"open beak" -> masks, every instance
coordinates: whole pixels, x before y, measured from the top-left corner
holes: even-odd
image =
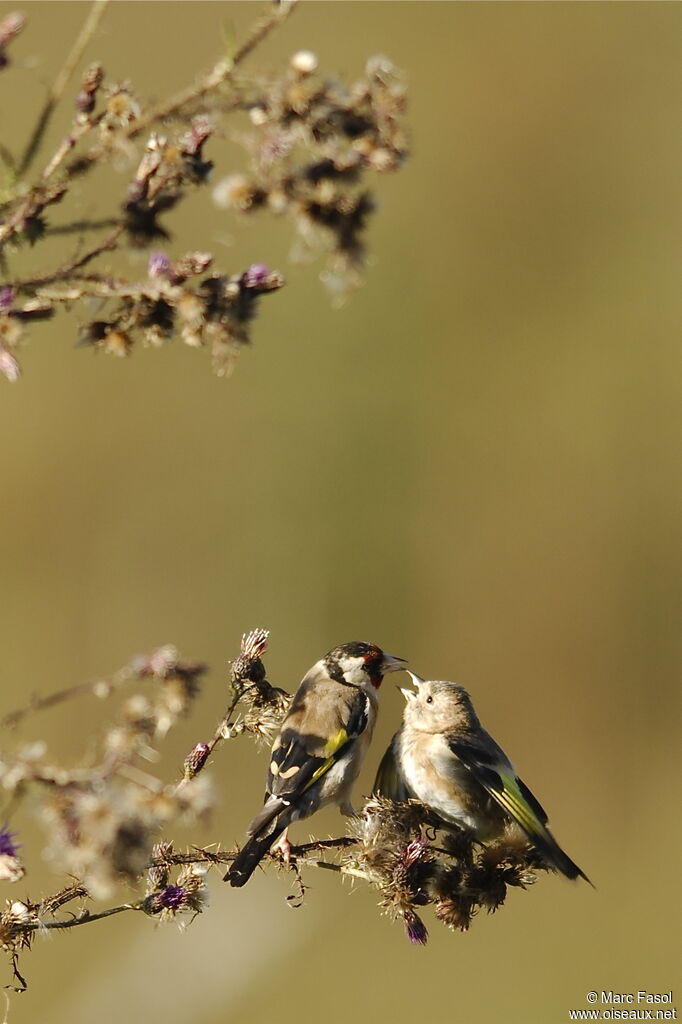
[[[382,674],[394,671],[406,670],[407,660],[385,653],[384,652],[382,660],[381,669]]]
[[[415,699],[417,695],[415,691],[404,688],[398,687],[400,691],[408,702]],[[419,687],[424,681],[423,679],[408,669],[406,669],[414,685],[418,692]]]

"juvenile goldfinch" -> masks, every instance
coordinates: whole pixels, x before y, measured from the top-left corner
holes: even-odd
[[[486,842],[499,837],[510,820],[516,823],[550,866],[571,879],[580,876],[589,882],[588,878],[560,847],[547,828],[547,815],[535,797],[519,777],[506,755],[481,725],[467,691],[460,685],[447,681],[426,681],[409,672],[417,691],[402,689],[406,702],[402,728],[394,737],[380,765],[374,787],[375,791],[394,800],[419,799],[444,821],[470,830],[478,841]]]
[[[359,771],[373,733],[378,707],[378,692],[384,673],[404,669],[405,662],[384,652],[374,644],[355,642],[336,647],[310,669],[299,686],[273,745],[267,780],[264,806],[247,828],[248,840],[233,862],[224,878],[233,886],[244,886],[268,849],[277,841],[286,858],[290,849],[285,831],[292,822],[308,817],[325,804],[336,803],[344,815],[354,814],[350,799],[350,791]]]

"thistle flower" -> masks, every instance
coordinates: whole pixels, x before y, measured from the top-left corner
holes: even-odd
[[[5,824],[0,830],[0,855],[16,857],[18,846],[15,842],[16,833],[9,831]]]
[[[289,213],[294,223],[297,239],[294,258],[310,258],[326,252],[328,262],[322,278],[336,299],[360,283],[365,261],[364,228],[376,205],[362,182],[368,174],[397,171],[407,156],[407,140],[402,121],[405,105],[405,88],[396,70],[384,56],[369,60],[364,76],[348,88],[337,82],[320,80],[317,75],[317,56],[303,49],[292,56],[287,73],[256,91],[248,107],[253,130],[243,138],[251,158],[251,174],[235,173],[219,181],[212,196],[217,205],[247,214],[265,207],[277,214]]]
[[[20,859],[16,839],[16,833],[9,831],[6,825],[0,828],[0,880],[4,881],[15,882],[21,879],[25,874],[25,869]]]
[[[157,277],[164,278],[168,276],[171,266],[171,261],[167,254],[160,251],[150,254],[148,262],[148,273],[150,278]]]
[[[148,869],[146,883],[148,896],[168,885],[170,873],[170,859],[173,853],[173,843],[162,841],[154,844],[152,848],[152,861],[162,861],[163,863],[155,864]]]
[[[254,263],[243,273],[241,281],[243,285],[248,288],[257,288],[266,283],[270,275],[270,270],[264,263]]]
[[[240,654],[232,664],[231,675],[232,686],[243,710],[242,718],[237,723],[223,722],[223,739],[245,731],[250,733],[258,740],[269,742],[280,724],[290,704],[291,696],[282,689],[271,685],[266,678],[266,671],[261,658],[267,649],[268,631],[263,629],[255,629],[242,636]]]
[[[160,906],[165,909],[177,911],[186,903],[188,894],[186,890],[182,887],[177,885],[167,885],[158,895],[157,899]]]
[[[185,758],[184,763],[184,777],[188,780],[193,778],[203,769],[210,752],[210,748],[207,743],[200,742],[195,745]]]
[[[7,67],[10,62],[5,50],[8,43],[20,33],[25,26],[26,20],[24,16],[17,12],[11,12],[4,17],[0,22],[0,69]]]
[[[99,124],[100,133],[104,136],[113,132],[117,129],[126,128],[140,116],[140,106],[136,99],[125,85],[114,85],[108,88],[106,96],[104,115]]]
[[[428,931],[425,925],[419,916],[413,911],[406,911],[403,915],[403,919],[407,935],[409,939],[413,944],[426,945],[428,938]]]
[[[14,954],[19,948],[30,948],[33,935],[33,931],[27,931],[25,925],[37,923],[37,916],[34,908],[30,905],[21,901],[14,901],[6,900],[6,910],[0,914],[0,948]]]
[[[102,65],[96,62],[87,68],[82,78],[80,88],[75,100],[75,107],[78,120],[82,122],[87,121],[95,106],[97,94],[103,82],[104,72]]]
[[[241,699],[251,703],[239,725],[258,740],[266,744],[270,744],[283,719],[291,701],[291,695],[280,689],[268,685],[268,695],[261,697],[257,691],[250,693]]]
[[[476,842],[468,829],[443,828],[442,822],[418,801],[395,802],[381,797],[372,797],[348,827],[357,844],[345,854],[344,863],[355,873],[361,873],[378,889],[381,896],[380,906],[392,919],[402,919],[411,942],[422,944],[426,941],[427,931],[415,908],[435,903],[436,917],[452,930],[467,930],[480,908],[492,913],[504,903],[508,886],[525,888],[535,880],[534,870],[549,870],[537,853],[517,830],[511,829],[495,842],[484,845]]]
[[[257,628],[242,636],[239,657],[233,662],[231,674],[234,686],[247,682],[258,683],[265,679],[265,669],[260,659],[267,649],[269,631],[261,628]]]
[[[21,369],[18,361],[12,352],[0,344],[0,372],[11,382],[16,382],[19,378],[21,374]]]
[[[306,50],[299,50],[292,56],[290,64],[293,71],[303,76],[309,75],[315,72],[318,66],[318,61],[317,57],[312,51]]]
[[[232,174],[221,179],[215,186],[213,190],[213,199],[216,205],[221,208],[247,212],[259,206],[264,202],[266,195],[263,189],[251,183],[244,174]]]
[[[208,904],[208,890],[204,881],[205,869],[202,865],[190,865],[181,871],[176,884],[166,884],[162,889],[147,896],[142,905],[142,909],[150,916],[159,916],[160,920],[166,921],[175,918],[178,913],[186,912],[194,914],[201,913]]]

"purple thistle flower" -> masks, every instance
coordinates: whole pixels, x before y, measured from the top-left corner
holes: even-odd
[[[16,833],[9,831],[6,825],[0,828],[0,855],[5,855],[11,857],[18,857],[18,845],[15,841]]]
[[[423,837],[419,837],[410,841],[410,842],[405,848],[403,858],[405,866],[408,868],[420,860],[427,849],[429,845],[427,840]]]
[[[173,885],[167,885],[158,895],[159,902],[164,909],[176,910],[182,907],[187,901],[187,891],[183,886]]]
[[[419,916],[414,911],[406,911],[404,914],[404,922],[408,938],[413,944],[426,945],[428,938],[428,930]]]
[[[150,277],[163,277],[167,276],[171,268],[171,261],[167,254],[158,250],[150,255],[148,263],[148,273]]]
[[[17,360],[13,353],[0,344],[0,374],[2,374],[11,382],[17,381],[21,373],[21,369]]]
[[[270,274],[269,268],[264,263],[254,263],[242,274],[242,283],[245,288],[257,288],[262,286],[267,280]]]
[[[169,644],[158,648],[148,654],[147,667],[147,672],[158,678],[165,679],[172,675],[178,661],[178,653],[175,647]]]
[[[0,23],[0,47],[2,47],[22,31],[25,26],[26,20],[23,14],[16,12],[11,12],[4,17]]]
[[[0,288],[0,313],[5,313],[9,311],[15,299],[15,290],[10,286],[5,286]]]

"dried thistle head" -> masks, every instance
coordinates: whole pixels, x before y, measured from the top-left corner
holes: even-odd
[[[240,719],[238,724],[247,732],[266,745],[270,744],[284,717],[291,703],[291,696],[279,688],[268,686],[267,692],[263,687],[253,687],[246,689],[241,698],[241,703],[246,706],[246,710]]]
[[[175,260],[159,249],[150,255],[147,278],[135,283],[110,281],[94,287],[97,295],[106,301],[106,314],[81,326],[77,343],[113,355],[128,355],[138,343],[148,347],[159,347],[178,335],[188,346],[209,348],[215,371],[221,375],[229,372],[237,355],[251,341],[251,325],[257,313],[261,296],[277,290],[284,285],[282,275],[258,263],[235,275],[210,274],[195,285],[190,280],[203,274],[213,261],[210,252],[189,252]],[[70,299],[84,297],[87,293],[82,287],[68,292]],[[161,237],[162,233],[150,222],[145,229]],[[143,220],[148,214],[138,211]],[[66,293],[57,296],[65,301]]]
[[[291,701],[291,696],[285,691],[269,684],[262,658],[267,648],[268,630],[257,628],[242,636],[239,657],[232,663],[231,674],[232,687],[239,700],[241,715],[239,721],[227,727],[234,733],[246,731],[259,740],[269,743],[282,721]],[[252,269],[255,278],[260,272],[257,267]]]
[[[28,902],[6,900],[5,909],[0,915],[0,948],[10,953],[15,953],[19,950],[30,948],[35,930],[26,926],[37,924],[38,919],[35,908]]]
[[[99,120],[99,131],[102,139],[106,141],[120,129],[125,129],[140,117],[140,105],[127,83],[109,85],[105,92],[103,117]]]
[[[152,132],[129,189],[123,208],[124,224],[132,247],[144,247],[156,238],[169,238],[168,232],[158,223],[158,217],[173,208],[183,196],[183,190],[188,186],[206,182],[213,163],[204,159],[202,154],[203,146],[214,130],[206,118],[196,118],[191,124],[189,130],[173,141]],[[110,97],[107,109],[124,100],[125,113],[117,115],[120,127],[120,117],[129,115],[132,109],[128,102],[129,98],[126,93],[120,92],[114,97]]]
[[[351,821],[349,829],[359,842],[346,856],[345,863],[363,874],[378,888],[381,895],[380,906],[391,918],[403,920],[410,941],[424,944],[428,933],[415,908],[430,902],[427,887],[433,872],[434,857],[425,833],[426,827],[417,803],[398,804],[382,797],[373,797],[367,802],[359,815]]]
[[[163,889],[168,883],[172,866],[173,842],[161,841],[154,844],[151,852],[152,866],[148,869],[146,877],[146,891],[148,895]]]
[[[155,790],[142,779],[115,776],[105,782],[73,784],[51,791],[40,807],[39,814],[49,831],[48,857],[55,865],[80,879],[96,899],[108,898],[121,882],[136,883],[146,870],[151,856],[161,856],[158,835],[173,822],[194,821],[208,813],[213,803],[211,783],[203,776],[189,781],[181,787],[159,785]]]
[[[95,62],[88,67],[82,77],[79,90],[74,101],[77,122],[86,124],[95,108],[97,96],[104,79],[104,70],[101,63]]]
[[[415,799],[402,803],[380,797],[372,797],[348,827],[357,844],[346,854],[344,862],[355,874],[361,873],[380,891],[380,907],[392,918],[403,920],[409,940],[418,944],[426,943],[428,932],[416,909],[434,903],[436,917],[453,930],[467,930],[478,910],[494,911],[504,903],[508,886],[525,888],[535,881],[535,870],[549,870],[517,827],[510,825],[499,839],[483,845],[468,830],[447,826],[425,806]]]
[[[288,69],[277,79],[254,82],[248,104],[252,131],[241,135],[251,157],[250,173],[232,173],[219,182],[213,192],[215,204],[246,214],[265,207],[278,214],[288,213],[292,218],[298,240],[293,255],[296,259],[312,258],[320,252],[329,254],[323,280],[338,295],[359,282],[365,259],[364,232],[375,202],[363,184],[368,173],[385,173],[398,169],[407,156],[407,137],[402,123],[405,109],[405,85],[389,60],[377,56],[368,62],[364,76],[348,87],[319,77],[317,56],[309,51],[298,51],[291,59]]]
[[[258,683],[265,679],[265,669],[261,658],[267,650],[269,631],[262,628],[257,628],[245,634],[241,637],[240,653],[237,659],[233,662],[231,672],[232,684],[235,689],[249,683]]]
[[[201,742],[195,745],[185,758],[183,765],[183,775],[185,780],[191,780],[203,769],[211,751],[211,749],[208,744]]]

